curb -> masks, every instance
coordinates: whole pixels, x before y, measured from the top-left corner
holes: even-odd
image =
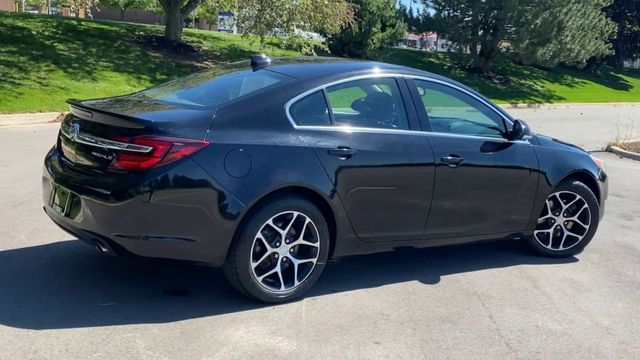
[[[595,107],[611,107],[634,106],[640,107],[640,102],[615,102],[611,103],[524,103],[496,104],[500,107],[504,109],[544,109],[567,108]]]
[[[612,145],[608,145],[606,149],[608,151],[622,157],[629,158],[635,160],[640,161],[640,153],[631,152],[620,148],[616,146]]]

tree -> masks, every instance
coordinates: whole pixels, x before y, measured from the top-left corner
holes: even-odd
[[[398,10],[403,20],[407,25],[408,30],[417,33],[422,33],[428,31],[433,31],[435,26],[434,21],[429,11],[415,11],[411,2],[408,8],[402,3],[398,3]]]
[[[213,25],[217,24],[219,11],[223,11],[228,10],[235,6],[235,2],[229,1],[208,0],[204,0],[201,4],[197,9],[197,17],[207,20],[209,26],[209,30],[211,30]]]
[[[238,0],[238,23],[244,34],[251,34],[259,36],[263,45],[267,36],[274,35],[286,37],[288,41],[297,42],[302,48],[303,52],[313,52],[308,42],[309,38],[302,31],[314,32],[324,34],[333,34],[353,22],[353,8],[346,0]]]
[[[467,47],[471,53],[477,56],[474,64],[474,68],[485,74],[489,72],[491,63],[500,51],[500,47],[507,34],[508,29],[513,19],[513,15],[524,0],[423,0],[425,4],[435,10],[435,16],[440,25],[441,33],[448,40],[463,47]]]
[[[333,53],[341,55],[360,57],[374,57],[380,49],[396,45],[404,36],[407,26],[403,20],[400,12],[396,9],[394,0],[351,0],[355,8],[355,17],[356,21],[349,26],[344,28],[337,34],[328,39],[329,47]]]
[[[602,58],[611,52],[611,47],[607,42],[609,38],[615,31],[615,25],[605,15],[602,10],[604,6],[608,4],[610,0],[540,0],[522,7],[514,24],[515,31],[509,47],[522,63],[548,67],[554,67],[561,63],[567,65],[581,68],[585,66],[589,58]]]
[[[195,10],[198,5],[202,3],[203,0],[158,0],[165,13],[165,30],[164,34],[166,39],[173,42],[177,42],[181,41],[182,29],[183,21],[191,12]]]
[[[99,0],[102,4],[118,8],[120,11],[120,20],[124,20],[126,10],[131,9],[151,10],[153,11],[158,10],[158,2],[155,0]]]
[[[99,0],[62,0],[58,2],[58,7],[65,7],[76,13],[76,16],[79,17],[80,10],[85,10],[88,16],[92,18],[91,9],[98,5]]]
[[[546,66],[554,66],[560,63],[582,67],[590,57],[606,55],[609,51],[605,42],[611,31],[611,24],[603,15],[601,8],[612,0],[422,0],[435,11],[435,15],[440,23],[443,34],[450,41],[469,48],[470,53],[477,54],[473,68],[484,74],[489,73],[492,61],[504,49],[510,50],[520,61],[531,64]]]
[[[615,0],[610,5],[604,8],[604,11],[611,20],[616,23],[617,27],[615,37],[610,40],[613,45],[614,51],[613,62],[615,66],[621,67],[624,60],[638,58],[640,57],[640,0]]]

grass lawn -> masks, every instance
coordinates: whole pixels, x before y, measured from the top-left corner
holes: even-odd
[[[630,70],[617,70],[605,67],[598,76],[588,72],[560,66],[552,70],[543,70],[533,67],[518,65],[506,59],[497,59],[493,67],[495,71],[509,78],[510,84],[500,84],[488,80],[475,74],[462,70],[460,64],[468,63],[471,59],[469,55],[453,53],[428,53],[421,51],[402,49],[390,49],[383,57],[384,61],[418,68],[449,77],[476,89],[498,103],[582,103],[605,102],[640,102],[640,71]]]
[[[170,55],[146,48],[139,40],[144,36],[162,34],[163,27],[50,16],[0,12],[0,113],[66,110],[65,100],[69,98],[85,99],[130,93],[194,71],[216,62],[228,62],[247,59],[250,54],[262,52],[275,57],[296,56],[297,52],[286,48],[280,40],[272,39],[261,49],[257,40],[216,32],[186,29],[184,35],[186,41],[202,45],[202,56],[184,56]],[[560,68],[549,71],[514,64],[505,60],[497,60],[495,70],[511,79],[510,85],[498,84],[460,69],[459,64],[470,60],[467,56],[459,54],[436,54],[392,48],[382,60],[423,69],[453,78],[479,90],[499,103],[584,102],[640,102],[640,72],[605,70],[601,76],[596,76],[574,69]]]
[[[263,52],[272,56],[296,56],[297,52],[284,49],[279,40],[272,40],[261,50],[256,40],[228,34],[196,30],[185,30],[184,37],[188,42],[200,44],[203,48],[203,56],[168,56],[142,48],[137,39],[145,35],[162,34],[163,27],[87,20],[40,15],[22,14],[0,12],[0,113],[66,110],[65,100],[69,98],[83,99],[125,94],[193,72],[211,62],[222,61],[227,62],[248,59],[249,54]]]

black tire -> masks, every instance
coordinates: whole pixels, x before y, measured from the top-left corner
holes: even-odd
[[[569,257],[581,253],[592,239],[596,232],[599,224],[600,216],[600,208],[596,197],[589,187],[578,181],[573,180],[561,182],[549,196],[555,193],[564,191],[574,193],[583,198],[590,211],[590,221],[588,229],[581,239],[574,245],[566,249],[556,250],[545,247],[536,237],[535,232],[528,240],[530,248],[536,253],[543,256],[552,257]],[[539,215],[539,219],[545,214],[546,208],[543,207],[542,213]]]
[[[250,298],[269,303],[277,303],[289,301],[298,298],[311,288],[320,276],[328,259],[330,241],[327,223],[322,213],[314,204],[303,198],[292,195],[273,198],[252,210],[239,233],[232,243],[223,269],[226,277],[233,287]],[[262,227],[276,215],[290,212],[299,212],[312,221],[317,231],[317,242],[320,247],[316,250],[311,249],[313,256],[317,255],[317,261],[305,277],[298,285],[289,290],[270,290],[263,284],[259,282],[252,268],[251,260],[254,256],[254,240],[260,230],[266,231]],[[284,255],[275,254],[271,256],[280,256],[278,260],[274,260],[270,257],[264,261],[274,261],[274,267],[283,266],[287,270],[286,266],[293,266],[290,259],[289,264],[278,262],[292,258]],[[274,250],[266,248],[266,252]],[[279,282],[284,286],[284,280]]]

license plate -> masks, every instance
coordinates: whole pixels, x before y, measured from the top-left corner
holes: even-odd
[[[59,186],[54,186],[53,190],[53,194],[51,202],[51,208],[55,211],[59,213],[64,216],[66,214],[69,202],[70,196],[70,192],[67,190]]]

